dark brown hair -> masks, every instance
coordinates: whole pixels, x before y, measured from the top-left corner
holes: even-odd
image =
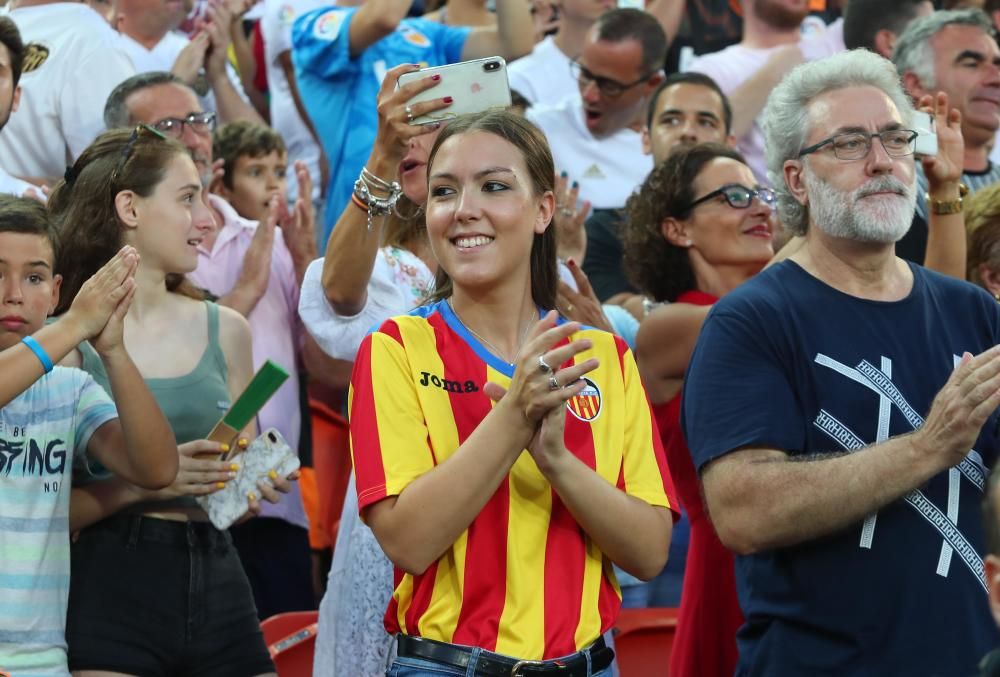
[[[458,135],[479,132],[490,133],[510,143],[521,152],[530,177],[534,194],[541,197],[545,192],[554,190],[555,173],[552,155],[545,137],[539,129],[525,119],[509,111],[499,110],[461,117],[451,122],[441,131],[430,152],[427,164],[428,177],[439,149],[449,139]],[[555,228],[550,226],[541,234],[535,234],[530,255],[531,292],[534,303],[544,309],[555,308],[558,281]],[[427,302],[433,302],[449,298],[453,292],[451,279],[439,264],[434,292]]]
[[[56,313],[64,312],[84,282],[116,254],[123,245],[123,229],[115,205],[115,195],[127,189],[142,197],[149,197],[164,177],[167,165],[177,155],[189,156],[187,149],[178,142],[141,126],[133,130],[115,130],[104,133],[93,142],[67,171],[64,179],[57,184],[47,203],[60,235],[62,247],[56,266],[63,276],[62,299]],[[167,290],[201,300],[205,295],[181,274],[168,274]]]
[[[269,127],[247,121],[237,121],[222,126],[213,134],[213,157],[217,160],[223,160],[225,172],[222,181],[227,188],[233,189],[233,174],[237,160],[241,157],[260,158],[276,151],[280,154],[287,154],[286,147],[281,135]]]
[[[745,164],[745,160],[737,151],[719,143],[704,143],[679,149],[649,174],[638,191],[628,199],[625,209],[627,214],[621,228],[626,274],[636,287],[657,301],[674,301],[682,293],[694,288],[695,280],[686,249],[672,244],[662,235],[661,224],[668,218],[684,219],[689,215],[691,202],[695,199],[693,183],[706,165],[718,158],[730,158]]]
[[[45,238],[49,243],[57,259],[60,250],[58,236],[55,228],[44,205],[37,200],[0,194],[0,232],[8,232],[22,234],[35,235]]]
[[[0,16],[0,44],[7,48],[10,56],[12,75],[12,83],[14,87],[17,87],[22,72],[25,54],[26,50],[18,29],[13,20],[6,16]]]

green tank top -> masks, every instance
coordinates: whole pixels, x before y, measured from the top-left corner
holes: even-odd
[[[179,377],[145,379],[146,384],[171,426],[178,444],[205,438],[232,404],[228,386],[228,368],[219,341],[219,309],[216,304],[205,301],[209,339],[200,360],[192,371]],[[82,357],[82,369],[90,374],[110,395],[111,387],[102,361],[91,345],[85,341],[79,347]],[[189,507],[197,505],[192,496],[173,500],[136,506],[129,510],[142,512],[178,506]],[[106,475],[106,471],[91,467],[91,475]]]

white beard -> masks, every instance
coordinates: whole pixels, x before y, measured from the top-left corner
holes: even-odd
[[[813,223],[829,236],[857,241],[888,244],[898,242],[909,230],[914,216],[916,201],[916,189],[914,183],[908,186],[895,177],[884,175],[874,178],[858,189],[852,192],[841,191],[807,171],[805,175],[805,184],[809,200],[810,215]],[[899,190],[902,195],[881,195],[869,197],[863,197],[879,190]]]

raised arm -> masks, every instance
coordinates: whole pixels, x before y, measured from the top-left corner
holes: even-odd
[[[940,91],[935,97],[923,96],[919,103],[919,108],[934,115],[939,148],[937,156],[923,158],[923,168],[928,181],[928,195],[932,200],[951,201],[960,198],[959,189],[962,173],[964,145],[961,129],[961,112],[956,109],[949,109],[948,95]],[[928,235],[924,263],[926,267],[959,279],[965,279],[967,259],[967,238],[963,213],[936,214],[928,203],[927,221]]]
[[[53,363],[59,363],[82,342],[98,334],[107,323],[109,318],[134,285],[133,277],[138,257],[133,247],[127,246],[82,285],[69,310],[54,323],[46,325],[31,336]],[[41,361],[23,342],[0,352],[0,373],[4,374],[0,382],[0,408],[6,405],[41,377],[46,371]]]
[[[351,19],[349,29],[349,37],[350,53],[352,57],[356,57],[373,44],[395,31],[399,23],[406,17],[412,3],[411,0],[365,0],[356,11]]]
[[[752,448],[736,450],[707,463],[700,474],[706,503],[718,536],[727,547],[743,555],[794,545],[833,533],[855,523],[921,485],[940,472],[959,463],[973,445],[987,419],[1000,404],[1000,347],[995,347],[973,358],[966,354],[932,404],[924,425],[914,432],[849,453],[793,457],[781,450]]]
[[[664,31],[667,37],[668,43],[672,43],[675,38],[678,34],[680,25],[684,17],[686,8],[686,0],[653,0],[646,5],[646,11],[656,17]]]
[[[500,55],[510,61],[530,53],[534,46],[534,30],[530,7],[527,0],[496,0],[497,27],[472,30],[462,50],[462,59],[467,60]]]
[[[374,218],[369,231],[368,214],[352,202],[345,207],[328,240],[323,266],[322,282],[325,295],[336,313],[343,316],[354,316],[364,308],[367,298],[367,289],[381,241],[382,216]],[[366,165],[368,171],[388,182],[396,180],[399,165],[405,154],[410,139],[436,130],[434,125],[409,125],[405,108],[408,100],[418,93],[436,85],[438,80],[427,77],[396,90],[396,82],[401,74],[418,70],[413,66],[405,64],[389,70],[378,94],[379,127],[374,146]],[[443,98],[411,105],[411,112],[414,117],[449,105]]]

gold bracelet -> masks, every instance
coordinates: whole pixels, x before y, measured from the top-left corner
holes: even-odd
[[[925,196],[930,212],[937,215],[947,215],[961,213],[963,209],[963,199],[968,193],[970,189],[963,183],[959,183],[959,198],[950,200],[940,200],[932,198],[928,192]]]

